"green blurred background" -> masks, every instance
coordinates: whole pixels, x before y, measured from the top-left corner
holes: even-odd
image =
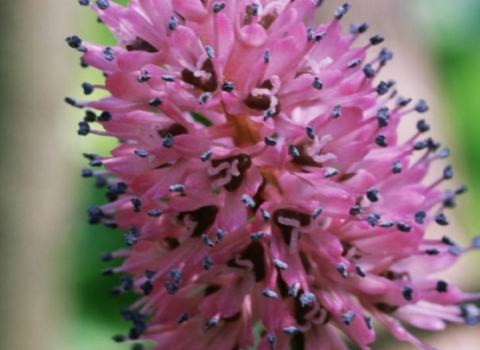
[[[85,81],[100,82],[102,76],[79,66],[79,54],[68,48],[64,40],[66,36],[77,34],[85,40],[113,44],[114,39],[89,9],[78,6],[77,0],[19,0],[0,2],[0,103],[2,114],[0,120],[1,204],[0,257],[2,278],[0,285],[0,349],[73,350],[124,350],[130,347],[113,343],[109,336],[126,332],[128,326],[118,315],[118,310],[133,300],[131,296],[111,297],[107,291],[117,283],[116,277],[102,277],[99,272],[112,264],[99,262],[98,253],[124,246],[120,232],[86,224],[86,207],[105,202],[103,191],[94,189],[92,179],[80,179],[79,172],[87,164],[80,152],[108,153],[109,143],[95,136],[81,137],[76,135],[77,125],[84,112],[64,105],[62,99],[67,95],[82,99],[80,84]],[[468,183],[469,194],[460,199],[458,209],[448,215],[453,224],[437,234],[450,234],[465,244],[477,231],[477,214],[480,209],[480,137],[480,23],[480,2],[476,0],[449,1],[445,0],[353,0],[354,8],[344,22],[368,20],[371,24],[370,34],[385,33],[388,46],[396,55],[383,77],[396,79],[402,92],[416,98],[427,98],[431,106],[428,117],[433,127],[433,134],[451,147],[456,173],[455,184]],[[421,336],[440,349],[480,349],[480,331],[452,326],[448,334]],[[478,255],[473,254],[448,275],[468,290],[479,290]],[[414,349],[409,345],[391,343],[391,338],[381,336],[376,349]],[[319,12],[321,19],[329,19],[333,9],[341,2],[329,0]]]

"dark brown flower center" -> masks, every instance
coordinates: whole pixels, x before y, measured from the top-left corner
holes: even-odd
[[[262,110],[262,111],[266,110],[270,108],[271,100],[271,98],[269,94],[265,94],[253,95],[251,92],[247,97],[245,101],[245,103],[249,108],[257,110]],[[259,87],[260,88],[271,90],[273,87],[273,85],[270,79],[266,79]]]
[[[260,282],[265,278],[266,274],[265,256],[265,251],[263,245],[259,242],[251,242],[240,255],[240,260],[247,260],[253,263],[253,272],[255,276],[255,282]],[[227,262],[227,266],[232,267],[243,267],[238,264],[234,257]]]
[[[217,206],[209,205],[211,206],[207,206],[201,207],[195,211],[185,212],[180,213],[178,217],[181,221],[188,215],[197,223],[192,233],[192,237],[198,237],[205,233],[214,223],[219,210]]]
[[[210,76],[207,80],[203,77],[199,77],[195,76],[194,72],[187,69],[186,68],[182,70],[182,79],[186,82],[204,91],[209,92],[214,92],[218,88],[217,75],[214,68],[213,63],[211,59],[207,59],[203,64],[201,69],[205,72],[210,74]]]
[[[129,51],[144,51],[152,53],[155,53],[159,51],[152,45],[145,40],[139,37],[137,37],[135,42],[131,45],[127,45],[126,48]]]
[[[231,166],[236,159],[237,163],[237,168],[240,175],[234,176],[232,175],[230,182],[224,185],[225,189],[230,192],[237,190],[241,185],[243,181],[245,173],[251,166],[252,162],[250,156],[246,154],[242,153],[235,156],[219,159],[215,159],[211,161],[213,167],[219,167],[222,163],[227,162]],[[220,174],[224,178],[229,170],[229,169],[223,169]]]
[[[169,133],[173,136],[179,136],[177,135],[187,134],[188,132],[186,128],[180,124],[176,123],[172,123],[168,128],[159,130],[158,129],[157,133],[160,137],[165,138]]]
[[[399,307],[399,306],[392,305],[384,303],[378,303],[374,305],[381,311],[385,313],[390,314],[396,311]]]
[[[265,28],[266,29],[268,29],[275,20],[277,16],[277,15],[270,13],[264,16],[259,20],[259,24]]]
[[[379,274],[379,276],[381,276],[393,281],[398,280],[404,280],[409,281],[411,280],[410,276],[408,272],[401,272],[401,273],[389,270]]]
[[[286,209],[280,209],[275,211],[273,215],[273,220],[274,222],[280,230],[284,241],[289,246],[291,242],[292,231],[294,227],[280,223],[279,218],[283,218],[297,220],[300,224],[300,226],[308,226],[311,221],[310,215],[303,213],[296,212],[292,210]]]

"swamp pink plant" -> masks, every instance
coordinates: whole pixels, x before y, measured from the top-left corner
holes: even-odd
[[[478,324],[479,310],[467,302],[480,296],[463,292],[445,280],[429,276],[452,265],[463,253],[480,246],[478,238],[465,250],[447,237],[424,239],[427,224],[448,225],[444,209],[454,206],[455,197],[467,189],[463,186],[443,192],[438,186],[454,176],[449,165],[433,184],[423,181],[431,163],[447,157],[448,150],[424,135],[430,126],[422,119],[408,141],[399,143],[397,126],[402,118],[429,110],[423,99],[411,106],[411,98],[396,98],[390,81],[373,82],[393,54],[385,48],[372,61],[366,58],[367,51],[384,40],[375,34],[365,46],[353,47],[355,40],[368,29],[368,24],[352,25],[348,34],[342,34],[340,21],[351,5],[345,4],[336,9],[332,22],[311,27],[319,0],[286,1],[132,0],[126,8],[108,0],[80,0],[81,5],[90,6],[118,39],[118,45],[107,47],[68,37],[67,44],[83,53],[81,64],[100,70],[106,77],[104,85],[82,84],[85,95],[97,89],[106,90],[110,96],[90,103],[66,99],[73,106],[90,108],[77,133],[116,137],[121,143],[107,156],[87,154],[91,167],[104,167],[100,170],[83,169],[83,177],[95,177],[97,187],[107,187],[108,204],[88,209],[89,221],[120,229],[129,248],[101,255],[101,260],[124,258],[122,266],[105,270],[104,274],[122,274],[119,286],[112,289],[114,295],[132,290],[144,296],[120,314],[134,325],[126,335],[114,337],[119,341],[155,341],[154,349],[245,349],[253,347],[256,329],[260,339],[256,349],[348,349],[339,333],[343,333],[364,350],[375,340],[373,318],[384,324],[397,339],[408,341],[425,350],[431,347],[410,334],[399,321],[426,330],[443,330],[448,322]],[[100,123],[102,130],[90,128],[91,121]]]

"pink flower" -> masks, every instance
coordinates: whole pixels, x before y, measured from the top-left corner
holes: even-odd
[[[254,331],[261,329],[258,349],[348,349],[339,336],[339,330],[365,350],[375,339],[372,318],[384,324],[397,339],[409,341],[423,349],[431,348],[408,332],[398,321],[423,329],[443,330],[447,322],[479,323],[479,310],[472,304],[461,304],[480,296],[464,293],[448,282],[431,275],[453,264],[463,253],[480,246],[478,238],[465,250],[448,238],[424,239],[425,227],[432,222],[447,226],[444,209],[454,206],[455,197],[465,191],[465,186],[443,193],[437,186],[454,176],[449,165],[433,184],[423,181],[431,163],[447,157],[449,151],[430,138],[421,138],[430,127],[421,119],[408,142],[398,143],[397,125],[402,117],[429,110],[423,99],[409,108],[410,98],[394,99],[393,82],[373,81],[393,54],[384,48],[376,58],[368,62],[365,52],[384,40],[380,35],[371,36],[369,45],[354,48],[353,43],[369,25],[352,26],[350,33],[342,35],[340,21],[351,5],[340,6],[329,23],[307,27],[321,1],[307,0],[287,1],[132,0],[126,8],[107,0],[80,0],[81,5],[90,5],[118,39],[118,46],[107,47],[86,42],[75,36],[67,38],[69,45],[83,52],[82,65],[95,67],[106,75],[105,84],[82,84],[87,96],[95,89],[106,90],[110,97],[86,103],[67,98],[70,104],[102,111],[98,116],[89,110],[77,133],[111,136],[122,141],[108,156],[88,155],[91,167],[104,166],[102,171],[83,170],[83,177],[96,176],[98,186],[107,185],[110,203],[89,209],[90,222],[121,229],[129,249],[103,254],[101,259],[124,258],[123,265],[103,272],[107,274],[124,274],[114,295],[130,290],[145,295],[121,313],[133,326],[128,334],[115,340],[154,340],[154,349],[245,349],[254,345]],[[104,130],[89,128],[92,121],[100,123]]]

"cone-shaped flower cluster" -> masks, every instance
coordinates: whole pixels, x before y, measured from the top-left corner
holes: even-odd
[[[421,119],[408,142],[399,143],[397,127],[402,117],[429,110],[423,99],[409,107],[410,99],[394,97],[393,83],[373,80],[393,54],[383,48],[377,57],[367,62],[365,53],[384,39],[375,34],[363,48],[353,45],[358,36],[367,30],[368,24],[353,25],[347,35],[342,34],[340,19],[348,12],[349,4],[340,5],[331,22],[311,27],[319,0],[225,0],[132,0],[125,8],[109,0],[79,1],[93,8],[118,39],[118,46],[106,47],[82,41],[77,35],[67,38],[68,44],[83,53],[82,65],[95,67],[107,76],[104,85],[82,84],[85,95],[96,89],[107,90],[110,96],[90,103],[67,98],[68,103],[101,111],[97,113],[89,110],[77,133],[113,136],[121,141],[109,156],[87,154],[91,166],[102,170],[83,169],[83,177],[96,177],[96,186],[108,188],[108,204],[88,209],[90,221],[122,230],[129,249],[101,255],[102,259],[125,258],[123,265],[103,272],[122,275],[119,286],[111,291],[117,295],[130,290],[145,295],[120,313],[134,324],[128,334],[115,340],[154,340],[154,349],[299,349],[319,350],[348,349],[339,335],[341,331],[364,350],[376,339],[371,320],[378,319],[400,340],[406,340],[426,350],[431,348],[405,330],[399,321],[427,330],[443,330],[446,321],[476,324],[480,316],[475,306],[459,304],[480,295],[466,294],[444,280],[428,276],[453,264],[463,253],[480,245],[479,239],[464,250],[447,237],[424,239],[425,228],[429,223],[449,224],[443,212],[466,187],[443,192],[436,187],[454,175],[449,165],[433,184],[423,181],[431,163],[449,154],[430,138],[421,138],[429,126]],[[102,125],[102,132],[89,127],[95,121]]]

